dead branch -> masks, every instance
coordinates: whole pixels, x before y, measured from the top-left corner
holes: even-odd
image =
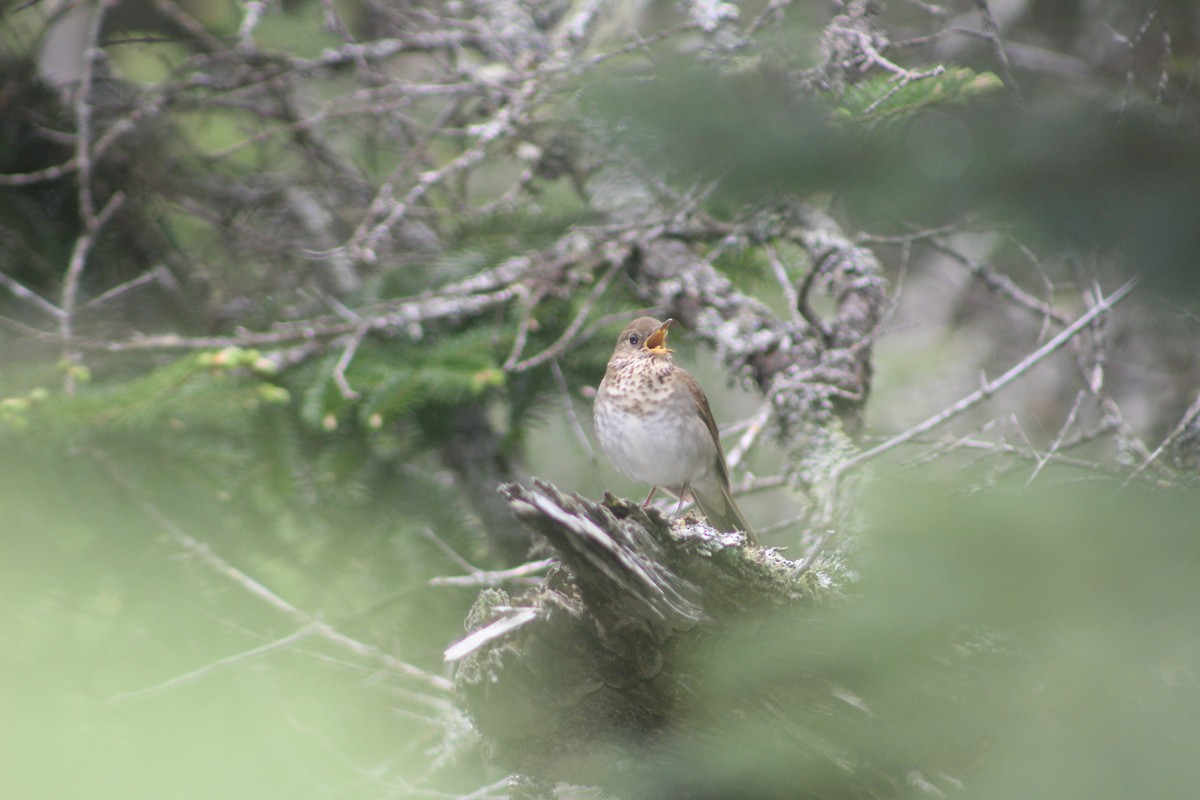
[[[826,491],[823,518],[827,522],[833,520],[837,507],[839,480],[853,470],[901,445],[914,439],[956,417],[991,397],[998,391],[1008,386],[1064,346],[1096,320],[1109,312],[1133,291],[1137,281],[1131,280],[1106,297],[1101,299],[1088,311],[1061,332],[997,378],[992,380],[983,379],[979,388],[921,422],[873,447],[839,463],[832,471]],[[820,551],[827,537],[815,544],[802,564],[807,567]]]
[[[505,767],[536,778],[628,788],[649,770],[679,768],[647,756],[654,747],[680,736],[705,734],[687,728],[696,700],[710,690],[687,656],[729,625],[751,625],[770,611],[808,608],[829,592],[817,571],[794,574],[794,565],[774,552],[747,548],[741,534],[719,534],[691,517],[673,524],[657,510],[608,496],[602,505],[535,479],[532,488],[509,483],[500,490],[522,523],[546,539],[558,560],[542,585],[514,598],[495,588],[482,592],[469,618],[470,635],[450,651],[462,660],[455,681],[491,758]]]

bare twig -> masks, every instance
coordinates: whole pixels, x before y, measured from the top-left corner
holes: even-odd
[[[877,98],[863,110],[862,114],[867,117],[874,112],[884,103],[908,85],[914,82],[942,75],[945,71],[944,65],[937,65],[931,69],[918,71],[906,70],[890,79],[891,86],[884,94]]]
[[[511,796],[509,788],[513,778],[510,776],[480,788],[468,794],[462,796],[457,800],[484,800],[491,797],[502,798],[507,798]]]
[[[971,437],[988,432],[999,424],[998,420],[993,418],[987,420],[975,428],[951,439],[936,441],[924,439],[913,439],[914,442],[930,445],[930,451],[902,460],[894,470],[898,472],[931,463],[955,452],[960,448],[966,446]]]
[[[64,176],[77,170],[78,162],[72,158],[67,161],[56,165],[24,173],[16,173],[0,174],[0,186],[23,186],[58,180]]]
[[[107,701],[113,704],[155,695],[190,684],[224,668],[240,664],[266,654],[292,646],[315,633],[314,625],[308,624],[288,635],[249,650],[222,658],[178,676],[146,688],[118,693]]]
[[[481,628],[470,633],[446,649],[443,655],[445,662],[459,661],[488,644],[537,619],[540,615],[536,609],[524,607],[513,607],[504,609],[495,609],[501,612],[499,617]]]
[[[506,371],[511,371],[518,361],[524,350],[530,328],[533,322],[533,311],[544,295],[544,290],[529,291],[522,287],[520,291],[521,299],[520,304],[522,308],[516,332],[511,350],[502,367]]]
[[[383,238],[406,217],[415,204],[435,186],[461,173],[481,161],[492,143],[511,132],[513,127],[521,121],[535,95],[542,86],[540,82],[528,80],[488,122],[475,126],[476,140],[473,144],[442,167],[424,172],[399,201],[381,203],[390,207],[382,219],[373,222],[374,216],[370,211],[345,247],[356,260],[372,263],[376,262],[376,250]]]
[[[387,668],[440,692],[451,692],[453,688],[451,681],[428,672],[394,657],[375,646],[349,637],[290,603],[247,574],[214,553],[209,545],[189,535],[154,504],[139,495],[115,466],[101,452],[92,453],[108,474],[123,488],[142,511],[155,520],[178,546],[195,556],[206,566],[300,625],[304,635],[315,635],[340,646],[359,656],[376,662]]]
[[[1028,487],[1038,476],[1044,467],[1060,449],[1068,432],[1074,424],[1086,395],[1084,390],[1076,393],[1075,400],[1065,421],[1052,445],[1043,457],[1039,457],[1037,465],[1026,482]]]
[[[1067,325],[1070,319],[1066,314],[1056,309],[1025,291],[1007,276],[998,272],[986,262],[966,256],[948,245],[937,236],[928,241],[931,247],[964,267],[989,289],[1020,307],[1036,314],[1043,320],[1050,319],[1061,325]]]
[[[735,470],[765,428],[772,412],[772,405],[768,402],[762,405],[757,413],[749,421],[744,432],[734,447],[730,448],[726,455],[727,464],[730,470]]]
[[[833,250],[828,250],[815,260],[801,282],[797,295],[797,310],[800,314],[822,338],[827,346],[832,340],[832,335],[812,308],[809,302],[809,295],[822,268],[826,259],[832,256]]]
[[[802,559],[798,561],[794,571],[796,574],[802,573],[810,569],[829,542],[837,532],[837,528],[830,526],[826,526],[821,530],[805,553]]]
[[[983,451],[992,454],[1001,454],[1015,457],[1032,462],[1036,465],[1044,458],[1026,448],[1003,442],[999,442],[976,439],[968,436],[956,441],[954,446],[962,449]],[[1121,471],[1116,468],[1097,461],[1066,456],[1062,454],[1070,446],[1065,443],[1058,452],[1044,457],[1053,464],[1102,474],[1109,477],[1118,476]],[[1085,440],[1091,440],[1112,431],[1110,426],[1103,426],[1084,437],[1076,437]]]
[[[919,8],[936,17],[948,17],[950,12],[938,5],[920,0],[908,0],[909,3]]]
[[[593,306],[606,290],[622,265],[623,258],[614,258],[608,268],[595,285],[569,325],[554,343],[536,355],[516,363],[512,366],[510,371],[519,373],[540,365],[549,360],[555,358],[573,344],[576,336],[586,320]]]
[[[72,365],[78,360],[79,354],[67,344],[72,337],[73,321],[80,280],[94,239],[107,220],[123,202],[123,195],[119,192],[113,195],[98,215],[96,211],[92,183],[94,163],[91,151],[92,143],[93,82],[96,61],[102,54],[98,43],[107,7],[104,3],[99,3],[89,16],[79,82],[75,88],[74,105],[75,137],[76,189],[82,232],[76,239],[63,282],[60,302],[59,333],[64,344],[62,359],[65,364]],[[71,395],[76,387],[76,372],[68,366],[64,376],[64,391]]]
[[[471,573],[478,573],[483,571],[473,565],[432,530],[428,528],[424,528],[419,531],[421,536],[435,545],[444,555],[461,568]]]
[[[1102,315],[1107,313],[1131,293],[1137,280],[1131,280],[1097,303],[1068,327],[995,380],[984,380],[978,389],[920,423],[855,456],[840,463],[832,470],[827,481],[821,517],[818,526],[826,529],[796,568],[801,571],[810,567],[831,538],[835,529],[830,526],[834,517],[839,485],[842,478],[858,467],[903,444],[913,440],[981,403],[1012,383],[1065,345]]]
[[[75,149],[74,157],[78,170],[76,187],[79,205],[79,213],[86,232],[94,232],[96,228],[95,221],[96,216],[91,181],[94,164],[91,151],[92,143],[92,121],[93,105],[92,90],[96,60],[103,54],[98,43],[108,5],[100,2],[89,16],[79,80],[74,93]]]
[[[983,381],[980,388],[924,421],[876,446],[843,462],[835,470],[835,474],[842,475],[908,441],[927,432],[979,404],[1010,384],[1063,346],[1100,316],[1109,312],[1131,292],[1137,282],[1131,280],[1095,305],[1086,313],[1052,339],[993,381]]]
[[[153,5],[167,18],[186,31],[192,37],[209,51],[218,53],[229,50],[224,41],[212,33],[207,26],[203,24],[173,0],[153,0]]]
[[[239,49],[249,52],[255,50],[254,31],[267,8],[267,4],[261,0],[251,0],[243,4],[243,16],[239,26],[237,36]]]
[[[865,72],[873,66],[877,66],[892,74],[891,85],[885,93],[876,99],[862,112],[864,116],[869,116],[885,102],[910,83],[942,75],[945,71],[944,65],[937,65],[927,70],[910,70],[900,66],[884,56],[877,47],[871,34],[866,31],[832,24],[828,29],[842,36],[854,39],[863,62],[859,65],[859,70]]]
[[[1006,85],[1013,94],[1018,104],[1023,104],[1022,93],[1013,73],[1011,63],[1007,49],[1000,35],[999,27],[987,0],[973,0],[981,13],[985,35],[992,43],[997,59],[1000,64],[1004,81]]]
[[[1154,463],[1192,424],[1200,415],[1200,394],[1196,400],[1190,405],[1174,429],[1168,434],[1155,450],[1146,457],[1126,480],[1126,484],[1138,476]]]
[[[351,387],[346,377],[346,371],[353,359],[368,330],[366,326],[362,325],[351,334],[348,341],[332,371],[332,377],[344,399],[351,400],[358,399],[362,395]]]
[[[773,18],[778,22],[782,21],[785,9],[791,4],[791,0],[770,0],[766,6],[745,28],[741,34],[748,39],[754,36],[764,24]]]
[[[77,237],[64,278],[59,323],[59,338],[64,343],[63,360],[69,365],[78,361],[78,351],[72,347],[74,315],[77,303],[80,280],[96,237],[100,230],[122,203],[125,197],[121,192],[112,196],[99,213],[85,218],[85,231]],[[67,369],[64,378],[64,391],[71,395],[76,387],[76,376],[73,370]],[[81,169],[80,180],[89,173]],[[90,197],[90,191],[80,193]]]
[[[588,453],[589,459],[594,465],[598,460],[596,454],[576,412],[568,384],[557,358],[550,361],[552,372],[562,399],[566,415],[574,433],[583,450]]]
[[[772,267],[773,272],[786,301],[789,314],[793,322],[800,323],[804,322],[800,312],[800,296],[793,281],[788,274],[774,247],[768,244],[764,248]]]
[[[806,503],[805,509],[802,513],[792,516],[769,525],[757,528],[757,533],[760,539],[764,538],[769,535],[782,530],[787,530],[799,527],[806,523],[809,517],[811,510]],[[774,548],[778,550],[783,550],[787,548]]]
[[[61,309],[40,296],[3,272],[0,272],[0,284],[6,288],[15,296],[27,302],[44,313],[60,321],[65,314]]]
[[[317,339],[330,339],[356,332],[364,323],[334,317],[279,325],[272,331],[242,331],[234,335],[189,337],[172,334],[141,337],[115,341],[93,341],[76,339],[71,342],[81,349],[94,349],[112,352],[124,352],[144,350],[196,350],[229,347],[262,347],[279,346]],[[404,330],[411,325],[448,317],[466,317],[509,301],[517,294],[512,286],[495,291],[461,297],[438,295],[414,298],[404,298],[357,311],[369,331],[396,329]]]
[[[136,277],[117,285],[90,299],[80,307],[80,310],[96,308],[125,294],[148,284],[157,283],[167,288],[174,290],[178,288],[174,278],[166,267],[160,265]]]
[[[432,578],[428,582],[429,586],[479,587],[494,586],[509,582],[523,582],[527,579],[543,572],[555,563],[556,559],[548,558],[526,563],[512,568],[502,570],[488,571],[473,569],[469,574],[458,576],[441,576]]]

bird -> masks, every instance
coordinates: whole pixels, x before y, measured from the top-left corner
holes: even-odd
[[[660,321],[647,315],[631,321],[619,335],[593,403],[594,428],[602,450],[618,470],[637,482],[652,486],[647,505],[659,487],[683,501],[689,492],[711,526],[723,532],[742,531],[750,544],[758,545],[756,535],[732,496],[728,468],[708,399],[694,377],[675,363],[667,342],[667,333],[674,320]]]

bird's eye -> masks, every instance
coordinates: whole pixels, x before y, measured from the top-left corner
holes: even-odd
[[[636,333],[631,333],[628,338],[629,343],[633,346],[637,346],[639,342],[639,335]]]

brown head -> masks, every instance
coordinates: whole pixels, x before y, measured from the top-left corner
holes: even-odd
[[[648,316],[636,319],[627,325],[618,337],[611,360],[623,360],[633,357],[644,357],[648,355],[669,355],[672,351],[666,346],[667,332],[673,320],[669,319],[663,322]]]

